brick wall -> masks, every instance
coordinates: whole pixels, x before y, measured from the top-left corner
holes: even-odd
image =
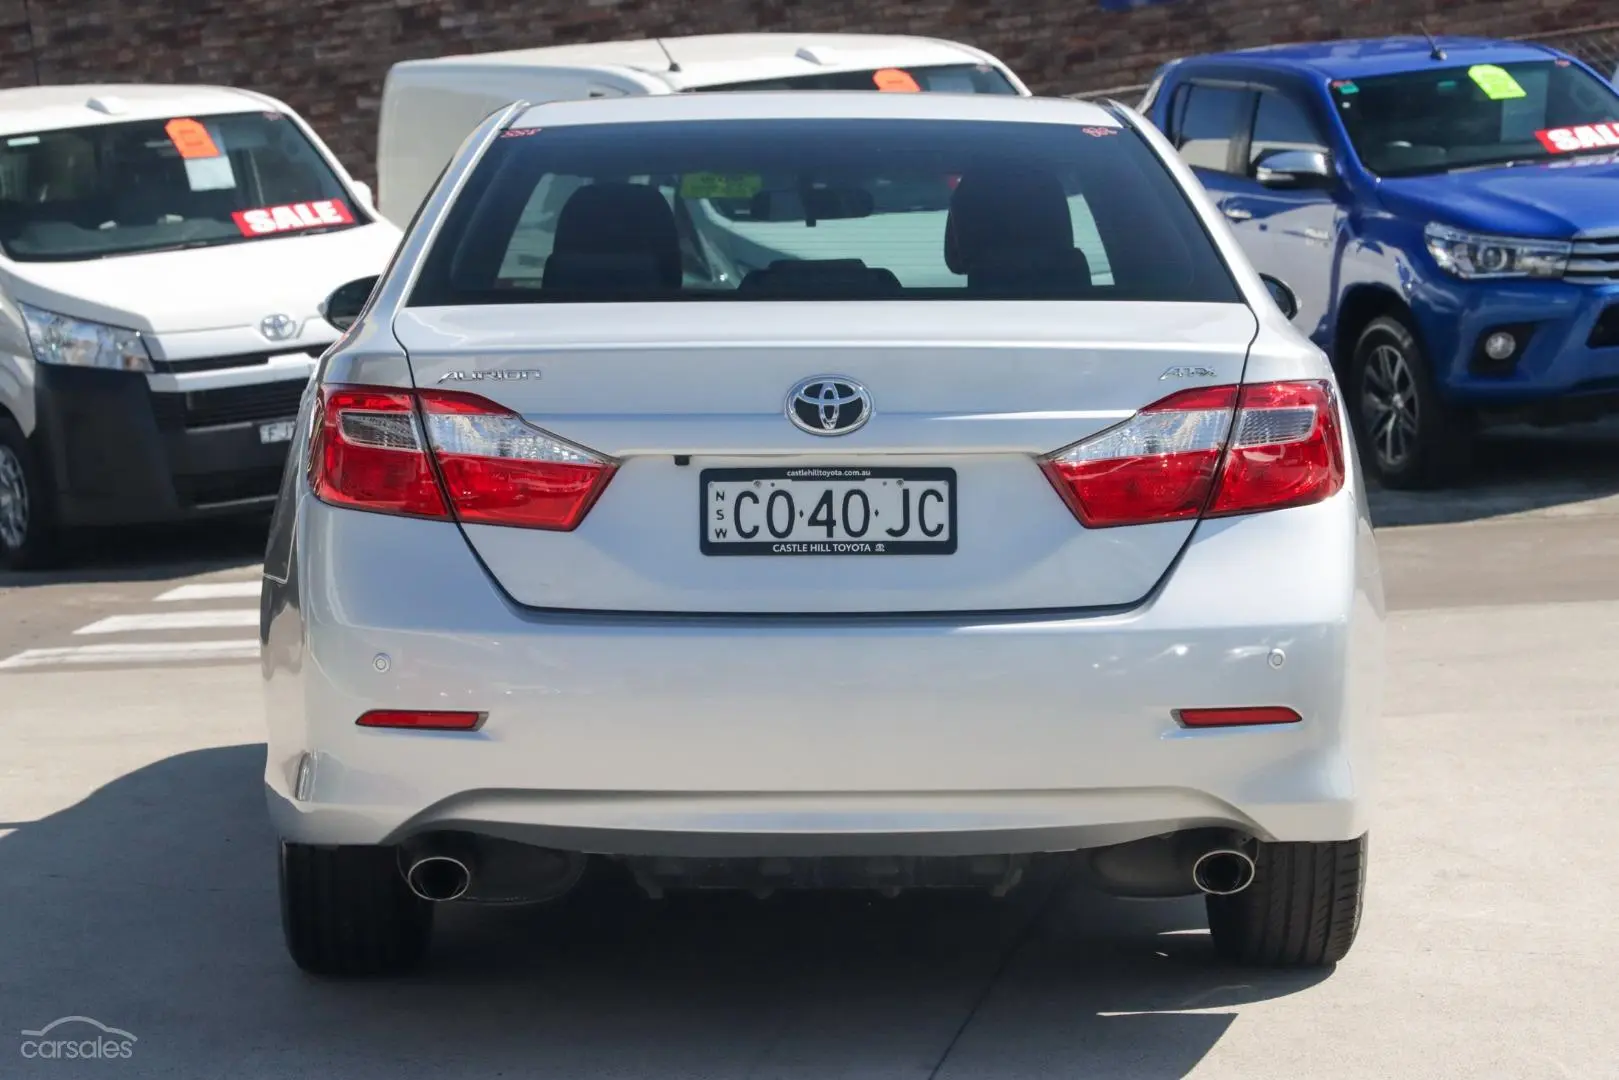
[[[1619,0],[1174,0],[1134,7],[1119,0],[1020,0],[1002,5],[973,0],[304,0],[0,0],[0,85],[120,80],[219,83],[259,89],[287,101],[308,119],[356,174],[369,178],[381,79],[390,64],[407,58],[616,38],[748,30],[917,32],[970,42],[1000,56],[1039,93],[1061,93],[1141,82],[1159,61],[1186,53],[1281,41],[1412,32],[1419,18],[1433,31],[1508,36],[1545,33],[1619,18]]]

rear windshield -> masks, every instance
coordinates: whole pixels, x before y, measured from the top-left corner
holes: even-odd
[[[1612,153],[1619,138],[1610,128],[1619,118],[1619,91],[1566,60],[1550,60],[1434,69],[1332,83],[1336,106],[1358,155],[1369,170],[1389,178],[1550,159],[1555,156]]]
[[[1233,280],[1183,193],[1145,142],[1128,129],[1029,123],[805,119],[672,122],[510,130],[494,141],[447,216],[411,297],[412,306],[570,302],[837,299],[1033,299],[1240,302]]]
[[[701,92],[801,90],[882,90],[894,92],[931,92],[1017,95],[1018,91],[1001,71],[987,64],[956,64],[872,69],[848,72],[823,73],[693,88]]]
[[[0,246],[13,261],[67,261],[242,242],[292,233],[348,228],[365,220],[349,201],[343,185],[294,122],[276,111],[128,122],[0,137]]]

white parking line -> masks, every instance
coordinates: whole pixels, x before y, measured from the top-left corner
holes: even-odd
[[[258,580],[251,581],[189,584],[176,587],[156,597],[156,601],[171,602],[198,601],[224,599],[259,598],[262,583]]]
[[[112,664],[152,664],[223,660],[253,660],[259,657],[259,642],[255,640],[99,644],[74,647],[31,649],[0,661],[0,669],[11,669],[63,665]]]
[[[76,630],[75,635],[121,633],[125,632],[256,627],[261,619],[257,609],[226,609],[151,613],[109,616]]]

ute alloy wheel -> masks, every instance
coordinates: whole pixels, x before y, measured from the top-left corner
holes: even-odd
[[[1473,437],[1467,414],[1441,400],[1428,362],[1410,327],[1402,319],[1386,316],[1373,320],[1362,333],[1353,352],[1350,404],[1363,462],[1385,487],[1400,489],[1435,488],[1454,481],[1464,474]]]
[[[1394,344],[1382,343],[1375,346],[1369,355],[1362,383],[1362,407],[1366,425],[1371,438],[1371,450],[1376,456],[1380,469],[1397,470],[1408,465],[1414,453],[1422,419],[1420,397],[1412,370],[1401,351]]]

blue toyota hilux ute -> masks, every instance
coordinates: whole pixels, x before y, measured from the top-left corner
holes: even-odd
[[[1494,422],[1562,423],[1619,412],[1619,89],[1571,56],[1534,44],[1458,38],[1413,38],[1281,46],[1178,60],[1159,70],[1140,107],[1198,175],[1258,270],[1289,285],[1296,299],[1295,323],[1332,357],[1367,467],[1386,487],[1437,487],[1460,477],[1479,427]]]

